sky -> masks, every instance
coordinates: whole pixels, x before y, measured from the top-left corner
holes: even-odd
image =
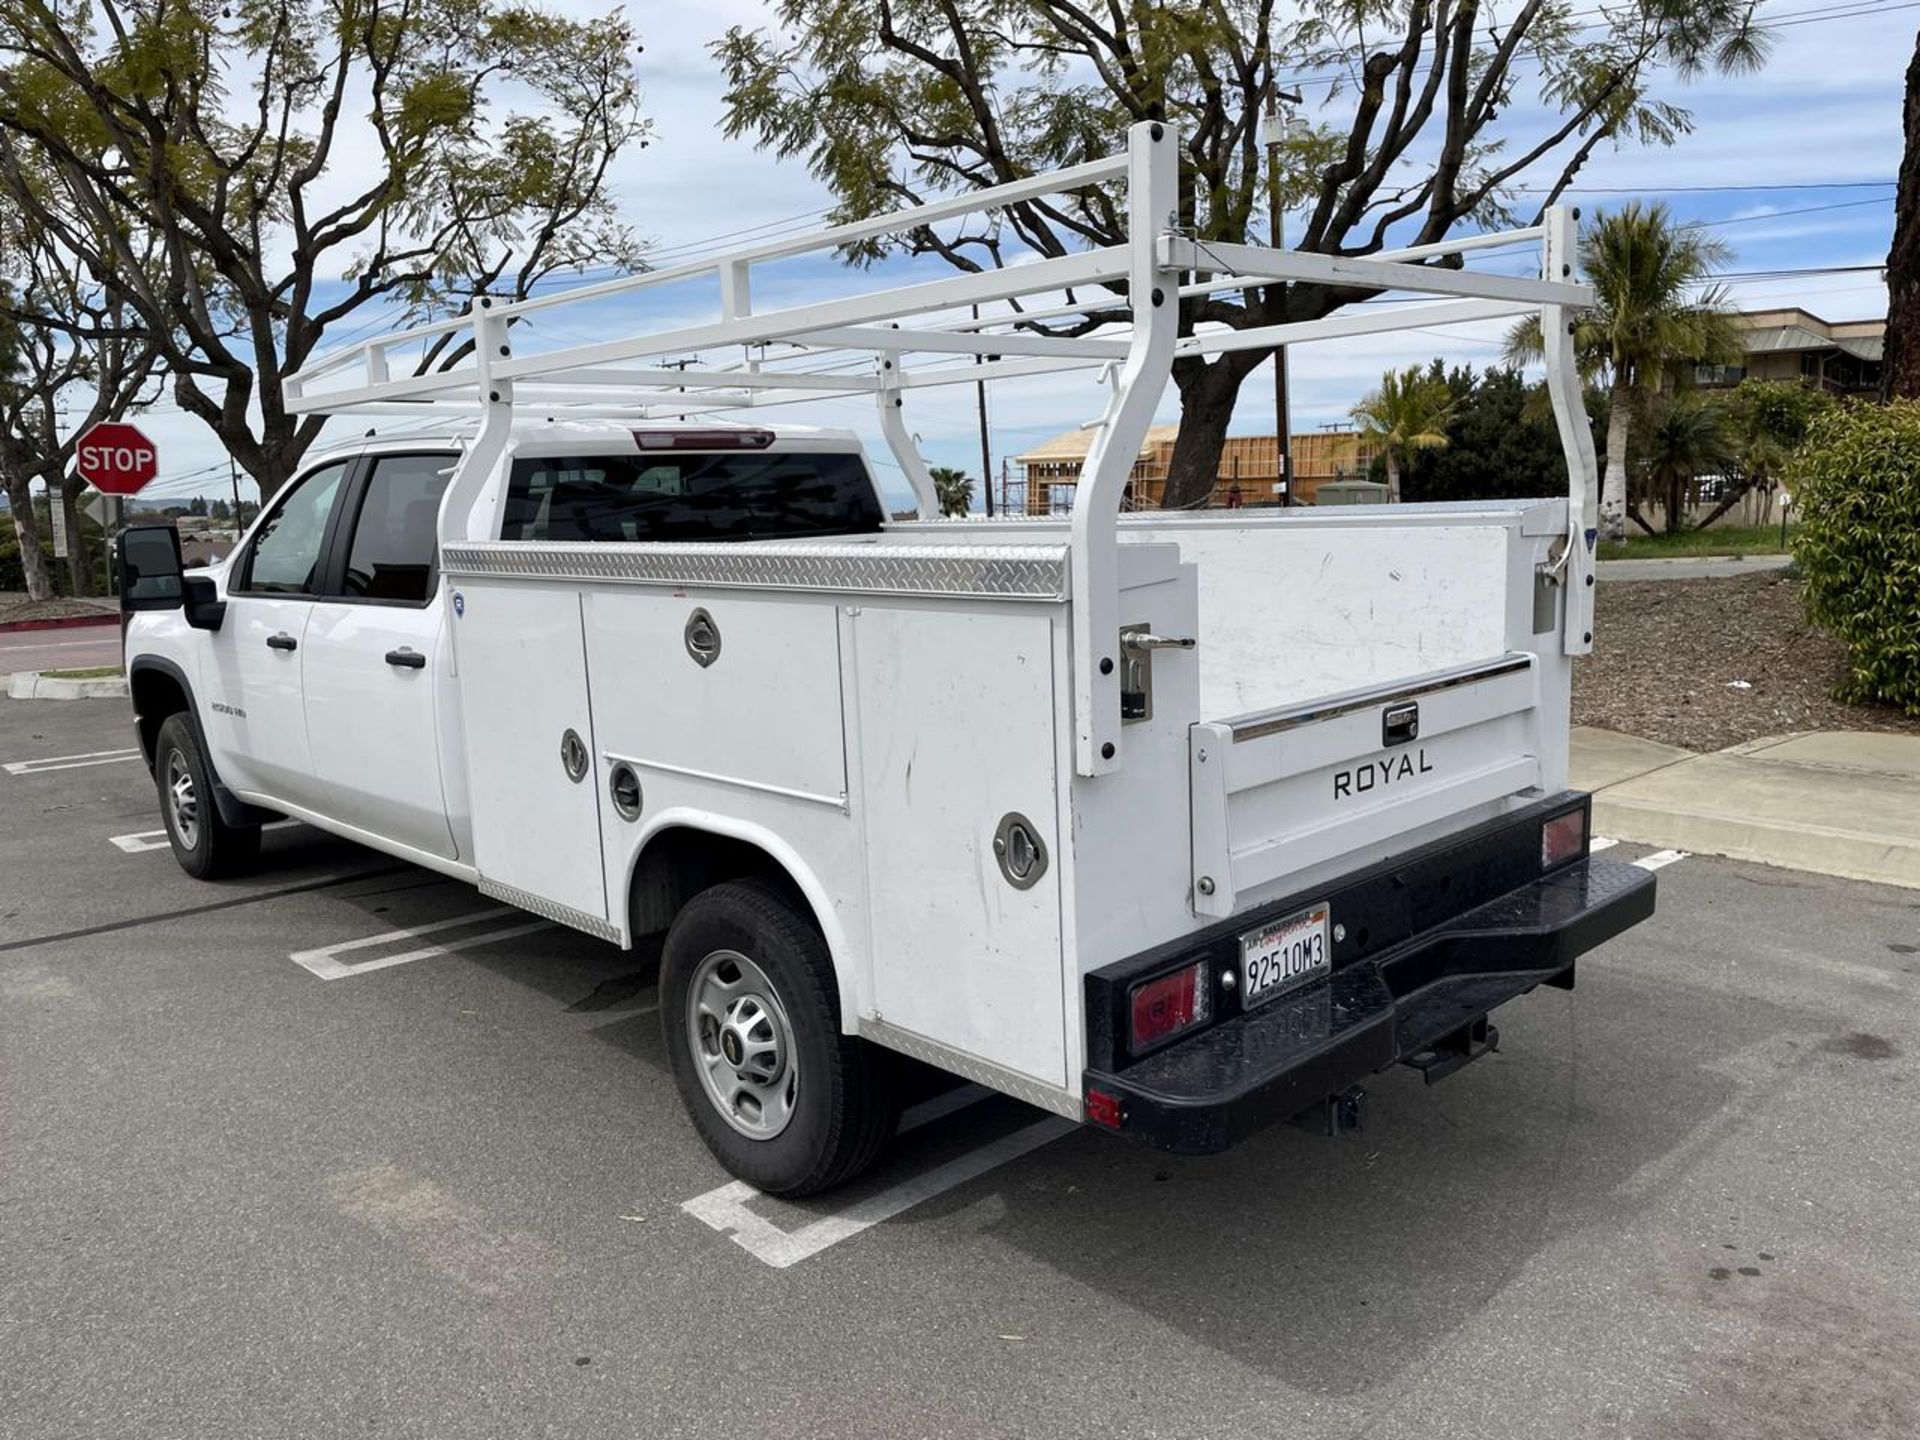
[[[1634,197],[1666,201],[1681,220],[1708,226],[1733,249],[1724,285],[1739,308],[1797,304],[1831,321],[1885,315],[1886,293],[1879,273],[1891,236],[1905,68],[1913,55],[1920,0],[1762,0],[1758,13],[1774,43],[1768,66],[1758,74],[1661,82],[1661,94],[1693,111],[1695,130],[1673,147],[1601,149],[1584,168],[1570,202],[1605,209]],[[709,0],[704,5],[647,7],[634,11],[645,49],[639,60],[653,142],[622,157],[612,175],[613,198],[662,263],[712,254],[743,239],[806,232],[833,200],[799,160],[784,161],[721,133],[724,83],[706,47],[732,24],[771,25],[771,9],[755,0]],[[1407,331],[1292,350],[1290,397],[1295,431],[1338,423],[1388,367],[1432,360],[1480,365],[1498,359],[1503,323]],[[991,384],[987,397],[992,465],[1101,413],[1105,393],[1094,377],[1076,376]],[[148,492],[157,501],[230,494],[226,453],[209,430],[166,400],[136,418],[159,448],[161,475]],[[536,344],[562,345],[631,329],[714,319],[712,288],[688,287],[670,296],[563,307],[536,321]],[[953,273],[938,261],[901,262],[861,276],[820,255],[755,271],[755,305],[768,308]],[[974,387],[944,386],[915,392],[907,419],[930,463],[981,470]],[[893,499],[905,504],[905,484],[879,437],[870,400],[854,398],[780,407],[756,419],[848,427],[861,434]],[[1272,368],[1263,365],[1244,384],[1232,432],[1273,432]],[[1304,85],[1304,109],[1337,121],[1352,102],[1311,81]],[[341,325],[342,337],[373,332],[381,318],[368,312]],[[330,421],[329,433],[351,436],[371,423],[364,417]],[[1177,420],[1177,399],[1169,389],[1158,419]],[[1504,118],[1527,129],[1526,105]],[[1537,182],[1547,184],[1556,172],[1543,164]]]

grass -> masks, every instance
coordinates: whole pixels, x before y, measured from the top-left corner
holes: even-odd
[[[110,665],[72,669],[48,670],[40,673],[47,678],[74,680],[84,680],[119,676],[121,672],[120,666]]]
[[[1623,542],[1603,541],[1599,547],[1599,558],[1603,560],[1729,555],[1782,554],[1789,548],[1781,543],[1781,528],[1777,525],[1754,527],[1716,527],[1706,530],[1689,530],[1674,534],[1648,535],[1631,526],[1628,538]]]

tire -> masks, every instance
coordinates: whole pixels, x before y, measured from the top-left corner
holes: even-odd
[[[211,771],[186,714],[174,713],[163,722],[156,737],[154,773],[163,822],[175,859],[188,875],[206,881],[235,873],[253,863],[258,855],[261,831],[257,826],[235,827],[223,821],[214,800]]]
[[[831,960],[823,938],[810,918],[781,889],[757,879],[716,884],[683,907],[664,942],[660,988],[664,1037],[675,1079],[689,1113],[707,1147],[732,1174],[768,1194],[796,1197],[831,1188],[867,1167],[894,1132],[899,1102],[885,1051],[840,1032],[840,1003]]]

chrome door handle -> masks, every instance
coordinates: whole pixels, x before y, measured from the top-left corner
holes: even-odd
[[[1167,637],[1143,631],[1123,632],[1121,643],[1126,649],[1144,652],[1161,649],[1196,649],[1196,640],[1191,637]]]
[[[291,636],[283,631],[267,638],[266,643],[269,648],[281,651],[291,652],[297,649],[298,642]]]
[[[426,657],[410,648],[404,647],[386,652],[385,659],[386,663],[397,668],[422,669],[426,664]]]

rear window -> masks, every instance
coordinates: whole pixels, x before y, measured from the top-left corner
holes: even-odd
[[[516,459],[511,472],[502,529],[502,539],[566,542],[734,540],[877,532],[884,516],[859,456],[845,453],[666,453],[625,456],[544,457]]]

